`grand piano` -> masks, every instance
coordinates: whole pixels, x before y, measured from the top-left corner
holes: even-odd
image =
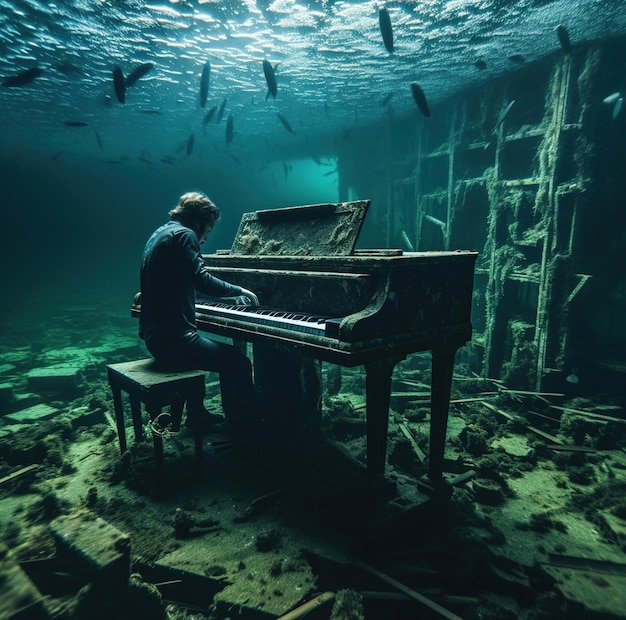
[[[318,432],[321,418],[321,362],[347,367],[364,366],[366,375],[367,475],[373,485],[384,481],[392,374],[395,365],[412,352],[432,351],[431,409],[428,478],[434,490],[442,485],[444,450],[455,352],[471,338],[470,316],[476,251],[406,252],[394,249],[354,250],[369,204],[368,200],[257,211],[244,214],[231,249],[202,256],[213,275],[256,292],[261,305],[257,308],[232,305],[217,299],[197,299],[196,309],[197,329],[252,344],[255,388],[273,423],[295,439],[303,439]],[[142,309],[136,301],[131,313],[138,317]]]

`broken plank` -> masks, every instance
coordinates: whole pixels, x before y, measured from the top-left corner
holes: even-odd
[[[583,446],[569,445],[562,445],[557,444],[553,445],[550,445],[547,447],[555,451],[569,452],[586,453],[596,453],[597,450]]]
[[[408,596],[413,599],[429,608],[448,620],[462,620],[460,617],[409,587],[393,578],[385,573],[362,561],[353,558],[353,563],[367,572],[379,578]]]
[[[555,436],[541,430],[533,426],[529,425],[525,425],[527,429],[541,437],[548,440],[561,445],[565,443],[559,439]]]
[[[311,611],[328,602],[333,600],[335,596],[334,592],[327,591],[304,603],[286,614],[281,616],[276,620],[295,620],[303,617]]]
[[[555,566],[605,572],[617,574],[626,575],[626,564],[605,560],[565,555],[554,553],[549,553],[548,555],[551,565]]]
[[[609,416],[604,414],[600,414],[588,411],[571,408],[552,405],[551,407],[555,409],[560,410],[564,412],[576,414],[585,417],[599,421],[608,422],[617,422],[626,423],[626,419]]]
[[[543,397],[549,396],[558,397],[564,397],[563,393],[540,392],[534,391],[530,391],[516,390],[505,388],[501,388],[499,393],[506,394],[525,395]]]
[[[32,464],[13,472],[2,478],[0,478],[0,486],[21,476],[31,472],[35,471],[39,468],[39,464]]]
[[[449,595],[442,591],[423,591],[420,593],[442,600],[442,602],[450,604],[477,605],[479,601],[478,597]],[[408,595],[398,592],[372,591],[362,591],[361,593],[364,599],[371,600],[406,601],[411,599]]]
[[[551,441],[556,444],[564,444],[560,439],[533,426],[525,424],[522,419],[499,409],[489,403],[482,401],[483,405],[509,420],[516,422],[522,425],[527,429],[545,439]]]
[[[415,454],[420,462],[420,463],[424,463],[426,459],[426,455],[420,448],[407,427],[403,422],[399,422],[398,425],[402,433],[409,441]]]
[[[517,421],[519,422],[520,420],[514,416],[504,411],[485,401],[480,401],[484,406],[492,410],[502,416],[511,421]]]

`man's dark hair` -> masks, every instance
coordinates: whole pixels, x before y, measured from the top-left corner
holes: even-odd
[[[188,192],[181,196],[179,200],[179,204],[169,212],[171,219],[178,221],[185,226],[197,231],[201,230],[207,225],[213,226],[215,222],[219,219],[220,213],[216,205],[204,194],[200,192]]]

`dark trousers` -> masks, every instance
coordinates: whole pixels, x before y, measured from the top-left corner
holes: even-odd
[[[247,356],[234,346],[202,337],[193,331],[176,338],[153,338],[145,341],[147,348],[156,361],[165,366],[178,369],[195,369],[219,372],[223,410],[229,423],[236,425],[257,415],[257,407],[252,376],[252,365]]]

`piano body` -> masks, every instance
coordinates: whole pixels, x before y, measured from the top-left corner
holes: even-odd
[[[395,364],[412,352],[432,351],[430,443],[428,477],[434,489],[442,483],[444,449],[455,352],[471,338],[470,315],[476,252],[464,251],[407,253],[400,250],[353,250],[370,201],[360,201],[260,211],[244,214],[231,250],[203,256],[206,265],[215,276],[254,291],[260,300],[260,308],[229,306],[218,301],[197,300],[197,329],[252,344],[256,391],[275,421],[295,436],[315,432],[321,418],[321,361],[348,367],[364,365],[366,374],[367,473],[374,485],[384,479],[392,373]],[[133,315],[138,316],[141,306],[133,306]]]

